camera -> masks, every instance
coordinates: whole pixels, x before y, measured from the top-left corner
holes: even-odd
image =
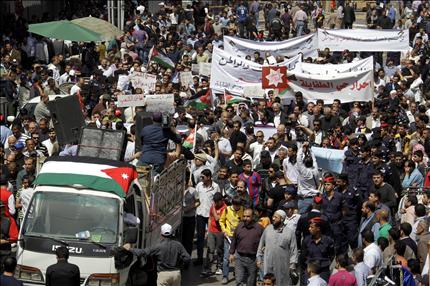
[[[162,122],[161,124],[163,128],[170,128],[171,120],[170,115],[168,114],[162,114]]]

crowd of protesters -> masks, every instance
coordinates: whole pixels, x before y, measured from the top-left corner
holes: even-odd
[[[17,226],[23,218],[32,194],[32,183],[36,174],[36,161],[42,157],[76,155],[76,146],[58,144],[47,103],[51,98],[65,92],[78,96],[88,127],[128,131],[128,140],[124,160],[136,165],[153,164],[160,170],[172,160],[184,156],[190,160],[189,187],[184,195],[184,210],[181,242],[190,255],[195,245],[197,253],[191,272],[201,267],[201,277],[220,275],[222,284],[231,283],[231,267],[234,263],[235,285],[254,285],[258,279],[269,285],[366,285],[366,277],[385,265],[398,263],[417,285],[428,285],[429,280],[421,275],[426,264],[430,238],[430,186],[428,157],[430,150],[430,4],[426,1],[402,1],[399,11],[387,1],[368,6],[366,21],[369,29],[409,29],[411,50],[405,55],[375,53],[375,102],[342,103],[339,99],[328,105],[323,100],[307,101],[299,91],[287,106],[270,90],[266,97],[244,101],[232,105],[226,104],[224,94],[212,93],[214,105],[202,110],[196,109],[192,101],[208,93],[211,78],[195,74],[192,85],[182,86],[179,80],[179,71],[191,71],[192,63],[211,62],[213,46],[223,48],[223,35],[234,35],[258,41],[281,40],[309,33],[314,27],[351,28],[355,21],[355,4],[347,1],[334,1],[328,13],[314,1],[263,2],[255,1],[231,1],[217,10],[202,2],[194,2],[184,8],[174,1],[159,3],[159,12],[152,14],[138,1],[126,1],[127,14],[126,30],[122,37],[101,43],[65,43],[28,33],[26,25],[38,21],[37,16],[27,20],[16,14],[3,26],[0,65],[2,109],[0,130],[2,235],[0,246],[2,260],[10,254],[11,245],[17,238]],[[117,85],[118,76],[144,72],[158,76],[154,94],[174,93],[176,113],[172,115],[169,137],[159,126],[136,131],[134,115],[146,107],[118,108],[115,101],[120,93],[148,93],[129,84],[120,90]],[[321,170],[312,151],[313,146],[346,151],[341,174]],[[319,57],[302,59],[307,62],[326,64],[349,63],[370,53],[319,51]],[[150,50],[154,47],[176,65],[171,68],[150,60]],[[156,147],[157,153],[145,148],[151,139],[166,143],[169,139],[177,144]],[[61,17],[88,16],[79,7],[70,7]],[[93,15],[106,18],[106,9],[96,1],[90,1],[94,8]],[[277,129],[270,137],[256,130],[260,125]],[[194,144],[190,150],[182,143],[196,130]],[[24,108],[31,98],[41,98],[33,110]],[[250,54],[253,61],[262,62],[271,55]],[[143,152],[134,152],[137,136],[142,138]],[[162,114],[155,113],[152,118],[155,126],[163,121]],[[160,137],[149,139],[148,133]],[[54,20],[45,14],[43,20]]]

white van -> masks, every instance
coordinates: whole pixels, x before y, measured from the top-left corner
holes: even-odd
[[[134,179],[136,172],[134,167],[123,162],[85,157],[54,157],[48,159],[42,167],[35,181],[35,190],[21,227],[18,242],[17,258],[18,264],[15,277],[28,285],[45,285],[45,275],[47,267],[56,263],[55,249],[61,246],[68,247],[70,254],[69,262],[77,265],[80,269],[81,285],[125,285],[129,275],[130,266],[120,270],[115,269],[114,249],[128,242],[139,248],[147,247],[158,242],[160,225],[167,221],[176,228],[180,227],[182,211],[182,198],[185,185],[185,161],[178,160],[165,170],[155,182],[146,181],[146,189],[142,188],[138,179]],[[151,192],[161,186],[164,191]]]

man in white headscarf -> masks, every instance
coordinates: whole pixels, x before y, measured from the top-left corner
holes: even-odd
[[[284,210],[277,210],[272,217],[272,224],[265,229],[260,241],[257,254],[257,266],[263,269],[264,274],[269,273],[273,273],[276,278],[276,283],[279,285],[291,285],[290,275],[290,271],[296,271],[296,267],[298,259],[298,251],[294,232],[283,224],[286,214]]]

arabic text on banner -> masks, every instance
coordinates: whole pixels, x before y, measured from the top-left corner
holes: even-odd
[[[227,90],[232,93],[238,95],[243,95],[245,88],[258,86],[261,88],[262,65],[233,55],[227,52],[217,48],[214,48],[212,56],[211,75],[210,87],[216,91],[223,92]],[[296,56],[279,64],[281,66],[287,66],[288,70],[293,70],[302,58],[298,54]]]
[[[350,29],[332,30],[318,29],[318,46],[320,50],[328,48],[332,51],[342,51],[346,49],[353,51],[382,52],[382,51],[393,52],[400,52],[410,50],[409,41],[409,30],[386,30],[364,29]]]
[[[174,94],[149,94],[151,95],[146,95],[146,111],[149,112],[156,112],[169,113],[171,114],[175,112],[174,105]]]
[[[145,104],[145,95],[143,94],[119,94],[117,97],[117,107],[129,107],[144,106]]]
[[[253,56],[255,51],[260,52],[260,56],[264,57],[265,52],[270,52],[272,56],[279,56],[293,57],[301,53],[302,53],[304,57],[314,57],[318,56],[317,49],[317,37],[316,33],[311,34],[286,40],[282,41],[266,42],[260,42],[239,38],[238,37],[224,36],[224,50],[233,55],[244,58],[248,55]]]

